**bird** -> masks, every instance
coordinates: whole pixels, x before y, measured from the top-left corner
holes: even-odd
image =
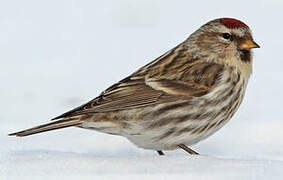
[[[125,137],[137,147],[155,151],[160,155],[164,155],[164,151],[181,149],[192,155],[200,154],[189,147],[212,135],[227,123],[238,109],[243,99],[249,79],[252,73],[252,62],[253,56],[252,49],[261,47],[254,41],[250,27],[240,20],[226,17],[212,20],[203,25],[177,46],[108,88],[95,98],[84,104],[52,119],[52,122],[21,131],[9,134],[9,135],[22,137],[52,130],[70,127],[77,127]]]

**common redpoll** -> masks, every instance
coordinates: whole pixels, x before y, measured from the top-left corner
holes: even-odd
[[[244,23],[238,20],[230,18],[221,18],[209,22],[202,26],[179,45],[140,69],[128,77],[115,84],[106,90],[100,95],[87,103],[61,115],[53,119],[57,121],[46,124],[11,134],[17,136],[26,136],[51,130],[73,126],[90,129],[106,133],[123,136],[127,138],[138,147],[154,150],[163,155],[162,150],[170,150],[181,148],[191,154],[198,154],[188,147],[210,136],[226,124],[234,114],[243,100],[248,80],[252,71],[252,55],[251,48],[260,48],[253,40],[249,27]]]

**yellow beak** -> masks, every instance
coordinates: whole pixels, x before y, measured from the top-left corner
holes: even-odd
[[[241,49],[246,50],[248,50],[254,48],[260,48],[260,46],[252,40],[248,40],[250,39],[241,41],[239,45]]]

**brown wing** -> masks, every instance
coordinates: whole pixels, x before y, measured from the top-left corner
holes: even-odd
[[[207,94],[214,86],[222,71],[222,67],[217,64],[213,64],[198,60],[189,60],[189,58],[184,55],[181,56],[179,51],[175,53],[168,52],[157,61],[156,60],[142,68],[138,71],[125,79],[112,86],[102,93],[100,96],[81,106],[63,114],[53,119],[58,119],[66,117],[70,117],[80,115],[94,113],[114,111],[143,107],[158,104],[182,100],[187,100],[193,97],[198,97]],[[181,67],[176,64],[173,62],[178,62],[182,64]],[[170,51],[176,51],[179,49],[176,48]],[[174,55],[179,52],[179,56]],[[169,67],[168,64],[172,64]]]

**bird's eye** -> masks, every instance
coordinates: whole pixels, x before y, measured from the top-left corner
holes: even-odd
[[[223,33],[222,36],[223,38],[229,40],[231,37],[232,36],[228,33]]]

